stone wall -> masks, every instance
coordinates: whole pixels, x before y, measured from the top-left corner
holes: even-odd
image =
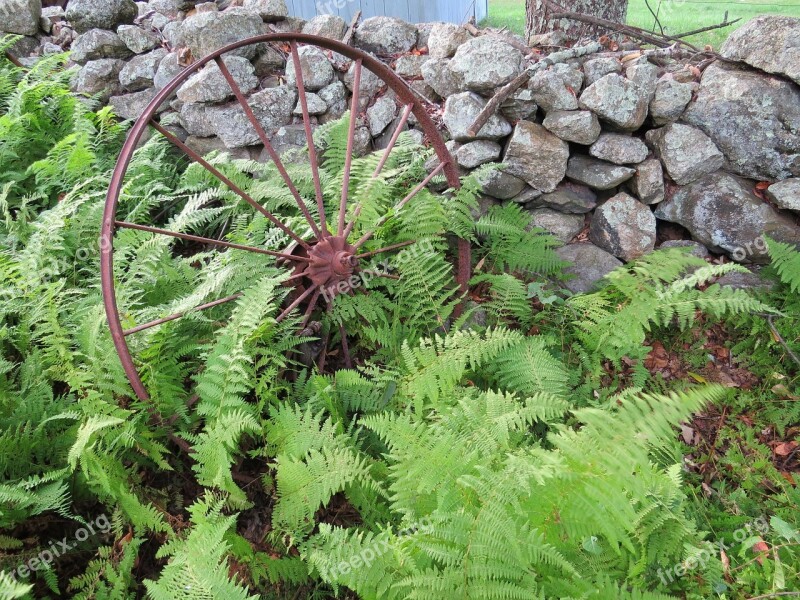
[[[704,256],[711,253],[750,263],[764,263],[762,235],[800,244],[800,20],[778,16],[756,18],[732,35],[720,51],[727,60],[698,64],[619,51],[576,59],[539,72],[473,137],[469,126],[494,92],[520,74],[531,61],[520,40],[489,30],[474,37],[467,29],[447,24],[412,24],[380,16],[360,23],[351,43],[384,59],[424,99],[439,122],[452,154],[465,174],[488,163],[503,162],[502,168],[480,171],[485,208],[495,203],[517,202],[531,212],[535,223],[564,240],[563,257],[577,263],[573,289],[580,290],[612,268],[662,245],[688,245]],[[42,54],[71,47],[71,58],[79,67],[74,82],[75,91],[109,102],[121,117],[135,119],[160,89],[194,59],[236,40],[271,31],[312,33],[342,40],[349,26],[337,16],[321,16],[307,22],[288,16],[284,0],[239,0],[199,4],[184,0],[71,0],[66,14],[47,8],[41,17],[28,1],[30,15],[17,15],[16,32],[31,34],[35,23],[40,32],[28,41],[30,52]],[[199,152],[227,149],[234,156],[261,158],[263,149],[241,113],[216,65],[192,77],[179,89],[176,102],[163,108],[162,120]],[[282,81],[286,55],[267,46],[225,60],[279,149],[304,145],[291,64]],[[353,72],[342,58],[309,48],[301,50],[313,121],[321,124],[340,117],[348,108]],[[369,77],[361,84],[367,102],[360,118],[357,140],[362,151],[384,147],[401,110]]]

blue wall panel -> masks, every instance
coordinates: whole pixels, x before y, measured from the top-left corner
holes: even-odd
[[[290,15],[309,19],[319,14],[335,14],[349,22],[358,10],[362,10],[363,18],[381,15],[398,17],[413,23],[443,21],[461,24],[474,17],[478,22],[487,16],[488,0],[287,0]]]

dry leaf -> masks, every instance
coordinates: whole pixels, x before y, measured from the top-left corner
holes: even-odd
[[[779,456],[785,457],[790,455],[798,446],[798,442],[794,441],[779,444],[779,445],[774,448],[774,453]]]

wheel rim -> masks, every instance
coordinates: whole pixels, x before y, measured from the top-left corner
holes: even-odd
[[[443,175],[451,188],[460,186],[458,170],[434,123],[414,93],[394,71],[374,57],[337,41],[306,34],[267,34],[231,44],[190,65],[159,91],[130,131],[112,175],[106,199],[101,235],[101,280],[104,304],[113,341],[125,373],[136,395],[143,400],[150,398],[129,348],[127,337],[185,316],[189,312],[202,311],[237,300],[241,293],[215,300],[181,313],[176,313],[126,330],[122,325],[114,280],[114,234],[120,229],[132,229],[218,247],[260,253],[297,266],[289,281],[309,280],[312,285],[298,289],[296,296],[276,319],[281,321],[304,302],[308,303],[302,322],[305,328],[320,298],[326,294],[335,295],[336,286],[353,275],[364,258],[396,250],[413,242],[395,245],[366,253],[359,251],[386,218],[357,240],[349,239],[361,210],[361,205],[355,205],[350,222],[346,220],[355,135],[363,68],[369,70],[388,86],[403,107],[402,114],[373,176],[377,177],[385,166],[400,135],[412,114],[438,157],[439,165],[394,208],[398,212],[438,175]],[[117,220],[117,212],[121,190],[135,150],[150,126],[194,162],[199,164],[295,242],[298,251],[290,253],[280,252]],[[285,225],[279,217],[268,211],[211,164],[163,127],[155,118],[159,107],[173,96],[187,79],[211,62],[216,63],[280,175],[284,180],[313,234],[313,239],[305,239]],[[312,172],[319,223],[314,220],[306,205],[309,201],[300,195],[267,135],[222,59],[227,53],[247,46],[271,43],[288,43],[293,64]],[[298,49],[300,44],[332,51],[353,61],[355,66],[344,180],[335,230],[331,232],[328,227],[310,116]],[[465,291],[470,275],[470,247],[467,241],[459,239],[457,274],[458,285]],[[341,327],[342,345],[346,366],[352,366],[345,333]],[[324,367],[326,340],[323,348],[320,369]]]

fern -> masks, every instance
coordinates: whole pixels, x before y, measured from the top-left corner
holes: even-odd
[[[230,547],[225,541],[225,536],[235,522],[235,517],[222,515],[222,502],[207,495],[189,508],[194,526],[189,533],[185,540],[173,539],[159,550],[158,558],[169,558],[169,562],[157,581],[145,581],[148,597],[154,600],[170,600],[178,597],[186,599],[224,598],[234,600],[255,600],[256,596],[250,595],[242,585],[229,579],[226,557]]]

